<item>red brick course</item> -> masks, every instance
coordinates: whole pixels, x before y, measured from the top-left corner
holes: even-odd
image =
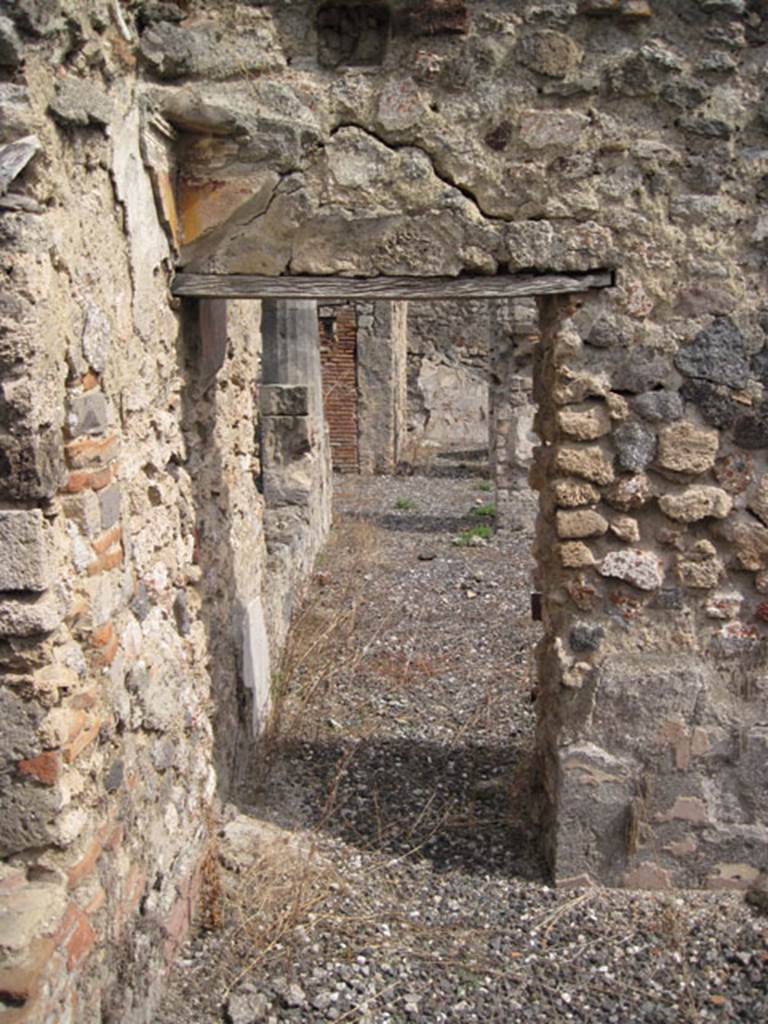
[[[321,360],[324,408],[329,430],[332,461],[334,469],[356,473],[359,469],[358,452],[357,389],[357,312],[352,304],[334,306],[334,318],[320,316]]]

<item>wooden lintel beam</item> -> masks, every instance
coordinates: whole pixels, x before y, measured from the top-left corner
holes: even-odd
[[[492,299],[506,299],[577,292],[614,285],[614,272],[600,269],[583,273],[556,274],[508,274],[492,276],[419,278],[415,277],[393,277],[357,278],[337,276],[289,276],[273,277],[244,274],[235,275],[178,273],[172,283],[172,294],[181,297],[232,299],[300,299],[317,300],[360,299],[377,300]]]

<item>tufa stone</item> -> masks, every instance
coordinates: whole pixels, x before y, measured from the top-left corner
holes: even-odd
[[[565,479],[555,481],[553,487],[556,504],[561,507],[568,508],[596,504],[600,499],[600,491],[586,481]]]
[[[584,411],[577,411],[570,409],[563,409],[558,412],[558,423],[561,430],[566,434],[579,440],[594,440],[610,432],[611,428],[611,422],[610,417],[604,405],[598,405]]]
[[[730,513],[732,506],[732,499],[724,490],[710,486],[692,486],[679,495],[664,495],[659,498],[659,505],[661,509],[668,517],[680,522],[689,523],[696,522],[710,516],[720,519],[724,518]]]
[[[614,480],[614,471],[605,453],[599,447],[575,447],[563,446],[558,449],[555,459],[555,468],[560,472],[576,476],[598,484],[608,484]]]
[[[616,517],[611,523],[610,528],[611,532],[622,540],[630,544],[639,542],[640,534],[639,526],[636,520],[628,516]]]
[[[565,539],[578,539],[602,535],[608,530],[608,523],[599,513],[588,509],[580,509],[572,511],[557,511],[556,516],[556,528],[558,536]]]
[[[724,571],[722,563],[713,544],[707,540],[700,540],[688,551],[677,556],[676,563],[676,570],[679,581],[684,585],[696,589],[706,589],[715,587]]]
[[[733,524],[728,532],[729,538],[733,543],[736,556],[742,568],[756,573],[768,568],[768,528],[754,523],[739,522]]]
[[[713,467],[719,444],[719,433],[715,430],[699,427],[688,421],[681,421],[663,428],[659,437],[659,450],[658,461],[662,467],[676,472],[696,474],[702,473]]]
[[[559,552],[561,563],[565,568],[584,568],[595,564],[595,559],[589,547],[585,544],[579,541],[559,544]]]

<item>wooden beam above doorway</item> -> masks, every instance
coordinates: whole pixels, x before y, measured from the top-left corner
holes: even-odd
[[[174,278],[171,288],[173,295],[183,297],[229,299],[302,299],[322,301],[344,299],[394,300],[477,299],[510,299],[541,295],[576,293],[591,289],[610,287],[614,282],[614,271],[600,269],[583,273],[555,274],[507,274],[491,276],[436,277],[432,278],[396,277],[357,278],[338,276],[287,276],[273,277],[245,274],[235,275],[180,273]]]

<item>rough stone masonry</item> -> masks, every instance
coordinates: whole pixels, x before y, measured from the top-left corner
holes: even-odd
[[[533,477],[542,497],[537,555],[546,635],[540,653],[539,779],[546,840],[554,879],[619,885],[745,887],[768,860],[768,725],[764,650],[768,619],[768,302],[765,289],[768,228],[768,13],[762,0],[394,0],[390,3],[17,0],[0,12],[0,705],[0,1018],[1,1022],[149,1021],[169,961],[195,908],[216,805],[241,765],[268,693],[269,656],[326,523],[327,440],[316,406],[317,370],[307,357],[302,380],[276,372],[257,395],[262,349],[281,334],[261,330],[259,304],[177,304],[168,291],[174,269],[225,273],[455,276],[616,269],[612,290],[542,299],[534,385],[540,443]],[[276,322],[303,321],[284,308]]]

